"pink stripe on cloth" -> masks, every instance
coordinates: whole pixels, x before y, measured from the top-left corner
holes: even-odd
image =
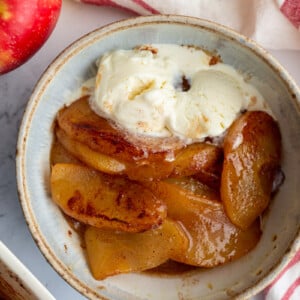
[[[111,0],[82,0],[80,1],[85,3],[92,4],[107,6],[111,6],[115,7],[118,6],[116,3]]]
[[[280,9],[282,13],[286,16],[295,27],[298,28],[300,27],[300,0],[285,0]]]
[[[300,284],[300,270],[296,271],[296,275],[294,271],[298,269],[295,265],[300,263],[300,249],[296,254],[288,264],[281,272],[271,284],[264,290],[264,294],[266,299],[279,300],[289,300],[295,290]],[[289,277],[291,282],[287,281]],[[279,297],[278,292],[280,295]]]
[[[293,294],[295,290],[299,285],[300,287],[300,277],[298,277],[290,286],[283,297],[282,300],[289,300]]]
[[[112,0],[80,0],[80,2],[89,4],[93,4],[101,6],[108,6],[112,7],[119,8],[132,13],[137,14],[137,12],[129,8],[125,5],[126,6],[123,6],[117,3]]]
[[[142,0],[132,0],[132,1],[140,6],[145,9],[149,11],[150,13],[155,14],[160,14],[160,12],[154,8],[144,1]]]
[[[288,264],[282,271],[276,279],[272,282],[271,286],[275,284],[276,284],[276,283],[282,276],[285,272],[286,272],[294,265],[298,262],[300,261],[300,251],[298,251],[291,261]]]

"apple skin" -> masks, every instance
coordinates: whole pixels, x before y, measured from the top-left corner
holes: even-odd
[[[27,61],[43,45],[50,35],[56,24],[61,11],[62,0],[0,0],[0,74],[3,74],[16,68]]]

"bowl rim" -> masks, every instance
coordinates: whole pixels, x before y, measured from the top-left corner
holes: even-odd
[[[273,70],[279,74],[290,94],[297,110],[300,114],[300,89],[290,75],[270,53],[253,40],[225,26],[209,20],[194,17],[179,15],[151,15],[149,16],[140,16],[114,22],[100,27],[78,38],[57,55],[44,71],[37,82],[26,106],[19,129],[16,151],[16,171],[18,195],[26,223],[35,242],[41,252],[47,261],[58,274],[71,286],[83,295],[87,297],[92,297],[96,299],[107,299],[97,293],[74,275],[55,254],[45,239],[36,221],[34,213],[30,204],[30,200],[25,183],[25,177],[26,169],[24,160],[26,151],[26,143],[30,125],[35,111],[43,94],[51,80],[64,64],[79,51],[92,44],[93,41],[101,39],[107,35],[133,27],[151,24],[175,24],[193,26],[210,31],[215,31],[249,49],[267,63]],[[253,296],[261,291],[274,280],[277,275],[282,271],[300,248],[300,225],[294,239],[288,247],[284,254],[268,273],[251,286],[240,292],[235,299],[244,299]]]

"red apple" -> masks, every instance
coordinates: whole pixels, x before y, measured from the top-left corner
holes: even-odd
[[[54,28],[58,19],[60,12],[62,0],[0,0],[0,75],[14,69],[29,59],[44,43],[50,35]]]

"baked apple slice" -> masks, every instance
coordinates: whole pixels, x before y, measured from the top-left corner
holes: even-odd
[[[66,163],[81,164],[80,160],[79,160],[66,149],[60,142],[60,141],[55,138],[54,142],[52,144],[50,156],[50,164],[53,165],[59,163]]]
[[[215,157],[214,161],[205,168],[201,168],[198,172],[193,175],[193,177],[197,180],[214,189],[220,191],[221,180],[221,176],[223,165],[223,160],[224,156],[223,155],[223,150],[219,155]]]
[[[193,175],[199,173],[212,173],[216,174],[220,171],[219,166],[223,159],[223,153],[222,149],[214,145],[206,143],[196,143],[187,146],[187,147],[178,151],[173,162],[174,167],[172,172],[168,177],[183,177]]]
[[[110,174],[123,174],[126,167],[125,163],[123,163],[111,157],[96,151],[94,151],[87,146],[75,140],[70,138],[62,129],[56,127],[56,135],[58,139],[65,149],[75,157],[89,166],[97,170]]]
[[[139,181],[168,178],[169,176],[176,177],[188,176],[196,173],[209,171],[216,168],[215,165],[219,163],[219,161],[222,156],[222,150],[215,146],[209,144],[201,143],[190,145],[182,149],[180,149],[172,161],[160,160],[156,160],[152,161],[148,159],[139,160],[134,162],[130,162],[114,158],[110,156],[94,150],[82,143],[70,137],[65,131],[58,127],[56,129],[56,135],[61,144],[75,157],[89,166],[94,168],[97,170],[110,174],[126,174],[130,179]]]
[[[241,115],[232,125],[229,129],[224,141],[224,162],[221,183],[221,197],[225,207],[227,215],[233,223],[243,229],[248,228],[265,209],[268,205],[271,197],[272,187],[274,179],[280,167],[281,149],[281,136],[277,122],[267,113],[260,111],[252,111]]]
[[[154,193],[166,203],[168,211],[168,217],[181,223],[184,228],[186,233],[189,237],[190,242],[190,246],[187,251],[177,255],[177,253],[171,256],[173,260],[191,265],[205,267],[213,267],[241,257],[254,248],[258,242],[261,234],[258,222],[253,224],[250,228],[244,231],[239,228],[230,222],[224,210],[223,204],[219,200],[216,195],[200,186],[191,189],[192,185],[180,183],[181,179],[177,179],[172,182],[168,181],[170,180],[157,182],[148,183]]]
[[[140,233],[130,233],[118,231],[100,229],[93,227],[88,227],[85,233],[85,241],[89,265],[95,279],[103,279],[109,276],[121,273],[138,272],[156,267],[167,261],[169,257],[174,255],[179,256],[187,250],[189,243],[187,237],[182,230],[181,226],[176,222],[166,219],[160,227]]]
[[[173,178],[165,179],[164,181],[165,183],[169,183],[168,188],[171,188],[173,184],[181,188],[187,193],[188,192],[192,198],[195,195],[204,199],[220,202],[220,195],[219,190],[214,189],[193,177],[183,177],[179,178]]]
[[[55,202],[62,210],[66,214],[80,222],[101,228],[103,227],[131,232],[138,232],[148,230],[156,227],[160,225],[166,217],[166,206],[162,201],[156,198],[152,192],[141,185],[124,178],[115,177],[96,171],[84,166],[72,164],[57,164],[52,167],[51,174],[51,189],[52,197]]]
[[[126,131],[118,129],[110,122],[96,114],[90,107],[88,98],[90,97],[86,96],[75,101],[71,105],[60,110],[57,117],[58,125],[72,138],[86,145],[90,148],[101,153],[112,156],[116,159],[133,162],[146,158],[150,161],[162,160],[169,156],[171,151],[175,153],[185,145],[177,138],[153,138],[147,137],[146,139],[137,135],[135,136],[128,134]]]

